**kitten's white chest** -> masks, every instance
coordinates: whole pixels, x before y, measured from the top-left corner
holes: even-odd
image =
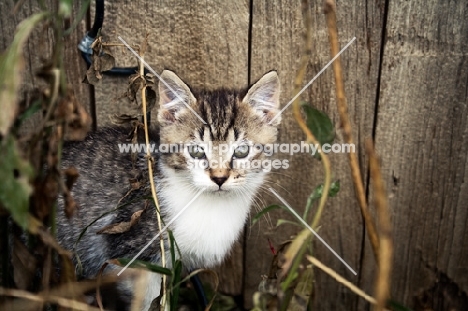
[[[176,242],[181,252],[181,259],[188,268],[193,268],[210,267],[220,263],[229,252],[233,243],[238,237],[243,227],[248,214],[251,201],[249,197],[231,195],[227,196],[212,194],[202,194],[193,202],[188,207],[187,205],[193,198],[193,192],[185,193],[179,189],[176,193],[165,193],[164,198],[165,204],[171,207],[169,215],[166,216],[166,222],[171,220],[175,215],[185,207],[187,207],[174,221],[171,226],[175,237]]]

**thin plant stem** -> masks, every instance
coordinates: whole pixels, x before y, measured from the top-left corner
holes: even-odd
[[[1,260],[1,266],[0,271],[2,279],[1,282],[2,286],[7,287],[9,286],[10,269],[9,268],[10,250],[9,245],[10,231],[9,233],[10,228],[8,218],[8,216],[2,215],[0,218],[0,248],[2,249]]]
[[[311,142],[318,146],[318,151],[321,156],[321,160],[325,175],[324,186],[318,209],[311,224],[312,229],[316,229],[320,221],[321,216],[327,200],[331,182],[331,173],[330,162],[326,154],[323,153],[320,144],[308,127],[302,116],[300,108],[300,102],[299,97],[293,102],[293,113],[297,123],[306,135],[307,142]],[[307,0],[302,0],[301,4],[302,8],[305,13],[304,20],[306,31],[305,42],[303,52],[301,57],[299,69],[296,75],[295,82],[294,94],[298,94],[300,90],[306,72],[312,45],[311,14],[309,9]]]
[[[381,173],[379,162],[372,142],[369,138],[366,142],[366,152],[369,156],[370,173],[374,191],[376,211],[377,211],[379,224],[379,238],[380,242],[379,257],[379,269],[376,277],[375,286],[375,295],[377,302],[375,308],[376,311],[384,310],[386,304],[390,297],[393,250],[392,232],[392,228],[386,192]]]
[[[356,153],[350,152],[349,156],[352,178],[355,189],[355,192],[367,230],[368,235],[371,243],[376,262],[379,262],[378,258],[379,254],[379,242],[374,222],[372,217],[368,209],[368,205],[366,199],[363,182]],[[346,143],[353,144],[352,128],[349,118],[344,86],[341,61],[339,56],[332,64],[335,77],[336,94],[337,102],[337,106]],[[336,5],[334,0],[325,0],[325,11],[332,57],[336,56],[339,52],[338,33],[336,19]]]
[[[146,147],[147,154],[148,172],[152,196],[156,206],[157,212],[158,228],[160,232],[162,231],[162,223],[160,207],[156,191],[156,187],[154,182],[153,163],[153,159],[150,153],[149,142],[148,124],[147,115],[146,90],[146,86],[144,86],[141,91],[142,106],[144,122],[144,126]],[[162,283],[163,285],[161,289],[161,310],[165,310],[166,291],[165,287],[167,276],[162,274]],[[160,239],[161,263],[163,267],[166,267],[165,249],[163,236],[161,233]],[[140,59],[140,75],[144,80],[144,64]],[[144,48],[142,50],[141,57],[143,60],[144,54]]]
[[[363,298],[367,301],[373,304],[376,304],[376,299],[368,295],[362,290],[347,280],[332,269],[328,267],[321,262],[319,260],[312,256],[306,255],[307,259],[315,266],[333,278],[339,283],[343,285],[349,289],[354,293]]]
[[[33,294],[27,291],[14,289],[6,289],[0,287],[0,296],[4,296],[15,297],[32,301],[39,303],[53,303],[65,308],[69,308],[74,310],[91,311],[99,311],[101,309],[90,306],[87,304],[80,301],[68,298],[52,295],[39,295]]]

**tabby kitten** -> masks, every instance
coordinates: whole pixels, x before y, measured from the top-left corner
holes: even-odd
[[[279,117],[269,124],[278,111],[280,87],[276,72],[269,72],[247,90],[239,91],[226,89],[193,91],[173,72],[166,70],[160,76],[166,83],[159,83],[159,135],[152,135],[152,141],[160,146],[167,144],[183,144],[182,149],[154,154],[155,183],[163,217],[166,224],[173,219],[194,197],[198,196],[172,223],[169,228],[173,233],[178,246],[180,259],[187,269],[208,268],[217,265],[223,261],[241,232],[249,213],[250,206],[267,173],[260,168],[252,168],[248,165],[251,160],[263,160],[265,156],[257,146],[273,143],[276,139]],[[130,153],[121,153],[117,144],[128,143],[128,130],[117,128],[105,128],[89,135],[85,141],[67,144],[63,153],[63,167],[75,166],[81,174],[73,188],[72,194],[80,207],[69,220],[60,212],[58,224],[58,235],[60,243],[66,248],[74,250],[77,270],[83,278],[94,278],[106,260],[116,258],[132,258],[158,233],[155,206],[145,206],[145,199],[150,195],[145,153],[140,154],[135,164]],[[116,296],[108,298],[108,308],[127,309],[132,296],[131,284],[120,282],[118,298],[125,303],[115,302]],[[143,210],[138,221],[127,232],[112,234],[99,234],[100,230],[110,225],[130,221],[132,213]],[[148,310],[152,300],[160,295],[161,277],[151,272],[150,282],[145,295],[143,310]],[[161,257],[158,239],[141,254],[138,259],[160,264]],[[102,217],[104,213],[112,210],[118,206],[124,206]],[[75,243],[87,225],[86,233]],[[223,144],[229,144],[232,148],[222,148]],[[166,251],[169,247],[165,232]]]

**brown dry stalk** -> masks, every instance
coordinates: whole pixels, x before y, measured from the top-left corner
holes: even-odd
[[[47,302],[56,304],[62,307],[67,308],[74,310],[91,311],[100,311],[99,308],[92,307],[85,303],[72,299],[57,296],[49,295],[36,295],[26,291],[13,289],[8,289],[0,288],[0,296],[7,296],[21,298],[40,303],[45,303]],[[14,306],[8,303],[2,306]]]
[[[324,169],[325,177],[323,190],[319,206],[312,222],[311,227],[315,230],[319,223],[323,209],[327,200],[331,182],[331,175],[330,162],[326,154],[322,152],[321,145],[307,126],[305,121],[302,116],[299,103],[300,101],[299,96],[293,103],[293,114],[298,124],[307,137],[307,142],[311,142],[318,146],[318,151],[321,156],[322,164]],[[307,0],[302,0],[301,3],[302,9],[304,13],[304,22],[306,30],[305,37],[305,42],[303,52],[301,56],[299,69],[296,75],[295,81],[294,94],[298,94],[301,88],[307,68],[312,47],[312,32],[311,28],[312,21],[310,9],[309,9]]]
[[[306,255],[307,259],[315,266],[333,278],[339,283],[350,289],[353,292],[367,301],[373,304],[376,304],[376,299],[368,295],[362,290],[347,280],[332,269],[328,267],[321,262],[319,260],[312,256]]]
[[[356,153],[350,152],[349,156],[352,178],[355,189],[355,192],[367,230],[368,235],[370,240],[376,261],[379,262],[379,242],[374,222],[372,217],[368,209],[363,182]],[[346,143],[353,144],[352,128],[349,118],[345,94],[345,90],[343,80],[342,70],[340,57],[338,57],[332,64],[335,77],[336,92],[337,102],[337,106]],[[336,21],[336,5],[334,0],[326,0],[324,10],[325,11],[332,57],[336,56],[339,52],[338,33]]]
[[[148,168],[148,172],[151,189],[152,196],[154,200],[156,206],[157,212],[158,228],[160,232],[162,231],[162,224],[159,201],[157,197],[156,188],[154,181],[153,164],[153,159],[150,153],[148,128],[147,115],[146,92],[146,86],[144,86],[141,91],[142,106],[144,122],[145,140],[146,144]],[[167,276],[163,274],[162,277],[161,298],[161,310],[165,310],[166,290],[165,285]],[[166,267],[165,250],[163,236],[161,233],[160,237],[161,263],[163,267]],[[140,75],[144,80],[144,65],[142,61],[140,61]],[[143,59],[144,54],[146,47],[146,36],[145,41],[143,47],[141,57]]]
[[[375,286],[375,295],[377,302],[375,310],[380,311],[384,309],[390,296],[392,263],[393,253],[392,228],[388,205],[387,196],[381,173],[379,162],[372,142],[369,138],[366,142],[366,152],[369,156],[370,173],[374,191],[376,209],[377,211],[378,217],[380,245],[379,260],[379,270],[377,274]]]

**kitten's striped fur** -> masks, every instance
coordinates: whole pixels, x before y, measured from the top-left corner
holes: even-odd
[[[167,223],[198,193],[203,192],[170,227],[181,252],[180,258],[188,269],[211,267],[220,263],[226,256],[243,228],[253,199],[266,174],[260,169],[250,169],[236,164],[264,158],[264,154],[251,147],[255,144],[269,144],[276,141],[278,118],[272,124],[268,123],[279,111],[279,82],[275,71],[268,73],[248,90],[240,91],[226,89],[193,91],[172,72],[164,71],[161,76],[167,84],[159,83],[159,136],[153,136],[153,141],[162,144],[182,143],[197,146],[208,143],[216,148],[203,150],[203,158],[193,158],[193,154],[187,147],[179,152],[155,154],[156,184],[162,213]],[[158,233],[154,206],[147,207],[138,222],[127,232],[119,234],[95,234],[98,230],[110,224],[128,221],[133,213],[144,208],[146,203],[137,199],[149,195],[145,157],[141,155],[138,165],[132,165],[130,154],[120,154],[117,145],[128,141],[125,130],[107,128],[92,134],[83,142],[66,145],[63,157],[64,166],[77,166],[80,172],[80,177],[73,189],[73,195],[81,207],[73,218],[67,220],[61,211],[57,235],[63,246],[71,249],[83,229],[102,214],[116,207],[120,203],[126,206],[92,224],[77,245],[75,250],[82,267],[82,276],[89,278],[94,277],[104,262],[108,259],[134,256]],[[153,274],[143,309],[147,310],[152,299],[159,295],[160,277]],[[159,243],[154,243],[138,259],[160,263]],[[221,151],[219,147],[224,143],[231,143],[244,146],[242,158],[234,156],[233,151]],[[228,166],[193,167],[195,161],[223,160]],[[142,187],[129,193],[131,177],[141,180]],[[126,309],[126,305],[118,303],[107,307]],[[194,112],[205,120],[205,125],[184,103],[190,105]],[[122,283],[121,288],[125,293],[128,284]]]

